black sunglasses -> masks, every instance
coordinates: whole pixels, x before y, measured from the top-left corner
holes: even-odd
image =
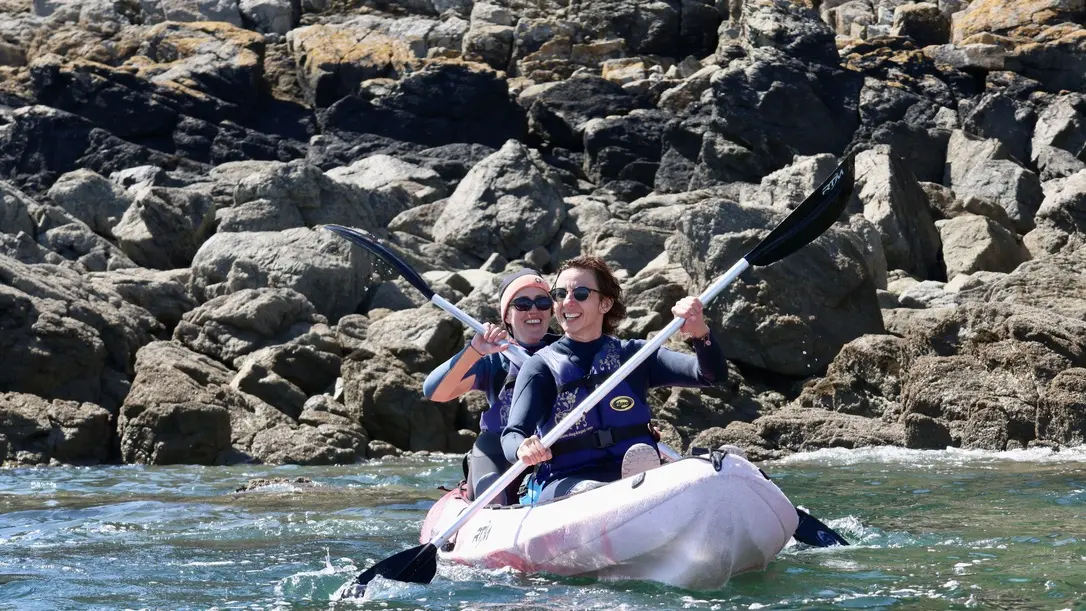
[[[533,305],[540,311],[550,311],[554,303],[551,298],[544,295],[533,299],[528,297],[519,297],[511,301],[512,306],[518,311],[525,312],[529,311]]]
[[[599,290],[582,286],[572,289],[572,295],[576,301],[582,302],[588,299],[592,291],[603,295]],[[553,288],[550,292],[551,297],[556,301],[563,301],[570,292],[565,288]]]

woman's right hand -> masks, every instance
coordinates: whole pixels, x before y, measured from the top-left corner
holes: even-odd
[[[481,355],[487,355],[506,350],[509,344],[499,344],[500,341],[509,341],[509,336],[505,329],[491,323],[484,323],[484,333],[478,333],[471,339],[471,347]]]
[[[542,444],[538,436],[534,435],[525,439],[517,450],[517,457],[527,465],[532,466],[542,462],[550,460],[552,457],[551,449]]]

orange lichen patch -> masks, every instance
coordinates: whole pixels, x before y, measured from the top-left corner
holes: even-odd
[[[296,61],[303,72],[337,72],[340,66],[350,66],[355,69],[361,68],[371,78],[409,72],[420,66],[420,61],[405,43],[397,39],[374,31],[334,25],[315,25],[296,29],[291,34],[291,44]]]
[[[1039,43],[1044,43],[1059,42],[1063,44],[1082,44],[1086,39],[1086,28],[1080,25],[1073,23],[1063,23],[1061,24],[1044,29],[1035,36],[1033,40]]]
[[[96,85],[113,82],[122,84],[131,80],[131,74],[149,81],[155,76],[166,71],[167,67],[155,63],[143,56],[137,56],[124,65],[116,67],[86,59],[78,59],[64,60],[59,66],[59,72],[76,76],[89,82],[88,90],[94,90]],[[153,83],[156,87],[196,99],[207,101],[212,100],[212,97],[198,89],[198,84],[183,78],[176,81],[160,80]]]
[[[573,45],[570,60],[576,63],[594,67],[606,60],[624,57],[626,50],[626,41],[621,39],[609,39],[595,42]]]
[[[5,13],[13,15],[23,13],[32,13],[33,0],[0,0],[0,13]]]
[[[960,42],[973,35],[982,32],[988,32],[1020,38],[1031,38],[1039,33],[1046,27],[1071,21],[1085,9],[1083,0],[974,0],[967,9],[953,15],[953,42]]]
[[[0,93],[10,94],[22,98],[29,100],[33,97],[30,88],[30,79],[29,72],[26,66],[0,66]]]
[[[151,27],[146,33],[145,42],[140,51],[158,63],[168,63],[186,60],[200,54],[212,54],[224,59],[229,58],[235,66],[258,66],[262,60],[265,42],[261,35],[223,22],[194,22],[188,23],[164,22]]]
[[[862,52],[855,49],[847,52],[843,59],[847,68],[867,73],[877,66],[882,71],[893,71],[906,74],[923,74],[927,72],[931,64],[931,60],[920,49],[895,49],[887,47],[866,48],[861,46]],[[890,78],[890,74],[882,74],[883,77]]]
[[[434,66],[451,65],[462,66],[474,72],[483,73],[494,75],[505,75],[504,71],[498,70],[484,63],[468,60],[458,56],[451,57],[437,56],[436,57],[428,58],[422,62],[423,67]]]
[[[984,44],[997,45],[1007,49],[1012,48],[1018,44],[1019,40],[1005,36],[1000,36],[987,32],[977,33],[957,43],[960,46],[975,44]]]
[[[42,28],[28,44],[26,51],[27,61],[31,61],[40,56],[51,53],[70,58],[83,58],[111,65],[118,65],[136,54],[141,41],[132,38],[127,30],[114,37],[90,31],[78,26],[66,25],[58,28]]]
[[[1065,90],[1070,91],[1079,91],[1086,90],[1086,30],[1073,24],[1060,24],[1043,30],[1031,40],[1020,43],[1013,50],[1008,52],[1008,68],[1019,72],[1024,75],[1042,82],[1049,91]]]

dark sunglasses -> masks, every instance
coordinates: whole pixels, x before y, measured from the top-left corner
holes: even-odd
[[[533,305],[540,311],[547,311],[551,310],[553,303],[552,298],[545,296],[539,296],[533,299],[528,297],[519,297],[511,301],[512,306],[518,311],[525,312],[529,311]]]
[[[591,292],[602,294],[599,290],[582,286],[572,289],[572,294],[575,300],[581,302],[586,301],[589,297]],[[551,297],[556,301],[563,301],[570,292],[565,288],[553,288],[550,292]]]

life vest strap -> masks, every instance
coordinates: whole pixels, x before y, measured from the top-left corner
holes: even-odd
[[[600,429],[569,439],[559,440],[550,447],[553,456],[582,450],[595,449],[604,449],[627,440],[642,437],[654,437],[652,429],[646,424],[640,424]]]
[[[576,392],[579,388],[583,387],[590,392],[599,386],[611,376],[612,371],[604,371],[589,375],[561,384],[557,389],[558,394],[571,391]]]

